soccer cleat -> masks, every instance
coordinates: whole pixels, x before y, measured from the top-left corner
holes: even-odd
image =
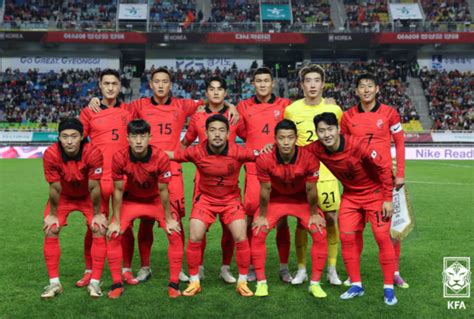
[[[179,280],[183,282],[189,282],[190,280],[190,279],[182,270],[179,274]]]
[[[201,291],[200,281],[190,281],[187,288],[184,290],[182,294],[185,296],[194,296]]]
[[[151,278],[152,273],[150,268],[148,267],[142,267],[137,273],[136,281],[137,279],[139,282],[143,282],[146,281]]]
[[[108,293],[108,298],[113,299],[117,299],[124,293],[124,289],[123,285],[124,284],[119,282],[112,285],[109,292]]]
[[[94,298],[97,298],[102,297],[102,292],[100,283],[91,282],[87,287],[87,290],[90,296]]]
[[[41,294],[41,298],[48,299],[48,298],[52,298],[59,294],[63,292],[63,289],[61,284],[59,283],[54,283],[49,285],[44,288],[44,292]]]
[[[311,284],[308,289],[309,293],[310,293],[316,298],[326,298],[327,296],[327,295],[322,288],[320,284],[321,283],[313,283],[315,284]]]
[[[202,266],[199,266],[199,279],[201,280],[205,279],[205,270],[204,266],[200,265]]]
[[[340,295],[340,299],[341,299],[345,300],[354,298],[359,296],[363,296],[365,291],[364,290],[362,287],[356,285],[352,285],[346,292]]]
[[[404,288],[404,289],[409,288],[409,284],[405,282],[403,278],[399,275],[395,275],[394,278],[394,283],[397,287]]]
[[[248,286],[248,285],[247,281],[238,281],[237,283],[236,290],[240,295],[246,297],[250,297],[254,295],[254,294],[250,289]]]
[[[296,285],[302,284],[304,282],[308,280],[308,278],[307,274],[306,269],[299,269],[293,279],[292,278],[291,284]]]
[[[235,283],[236,283],[237,280],[236,279],[232,274],[230,271],[229,267],[224,267],[226,268],[221,268],[220,274],[219,275],[224,281],[225,282],[230,284]]]
[[[340,280],[336,271],[334,268],[329,268],[327,272],[327,278],[328,282],[332,285],[338,285],[336,286],[342,285],[342,281]]]
[[[269,295],[268,290],[268,285],[265,283],[257,283],[255,295],[257,297],[265,297]]]
[[[178,283],[174,283],[170,282],[168,286],[168,294],[169,298],[170,298],[174,299],[179,297],[182,295],[180,290],[179,289],[179,285]]]
[[[349,276],[344,282],[343,284],[345,285],[343,286],[350,287],[352,284]]]
[[[89,285],[92,276],[92,272],[90,271],[86,272],[84,272],[83,277],[79,280],[76,282],[76,286],[79,287],[84,287],[88,285]]]
[[[252,282],[256,281],[256,276],[255,272],[253,268],[249,268],[248,272],[247,279],[248,282]]]
[[[390,305],[394,305],[398,302],[394,292],[394,289],[392,288],[385,288],[384,291],[384,300],[385,304]]]
[[[136,285],[140,283],[140,281],[138,279],[134,278],[132,273],[131,271],[127,271],[122,273],[122,277],[127,285]]]
[[[293,278],[288,269],[280,269],[279,274],[279,276],[282,281],[286,283],[291,283],[293,279]]]

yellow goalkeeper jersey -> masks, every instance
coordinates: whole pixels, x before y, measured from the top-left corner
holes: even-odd
[[[323,98],[318,105],[307,105],[303,98],[294,102],[285,109],[284,119],[292,120],[296,124],[298,132],[297,146],[305,146],[317,140],[317,136],[315,130],[313,120],[316,115],[326,112],[331,112],[335,114],[339,122],[341,121],[343,111],[337,104],[327,104]],[[321,163],[320,174],[320,180],[334,180],[336,179],[330,171]]]

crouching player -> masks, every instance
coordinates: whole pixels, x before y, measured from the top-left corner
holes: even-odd
[[[384,297],[386,305],[393,305],[397,303],[393,288],[395,261],[395,254],[390,235],[391,217],[393,213],[392,194],[393,184],[391,167],[374,148],[361,140],[352,136],[341,135],[336,116],[331,113],[323,113],[313,118],[318,140],[307,147],[338,179],[344,185],[344,190],[338,218],[343,259],[352,284],[348,291],[341,295],[340,299],[351,299],[364,294],[360,273],[360,256],[357,242],[357,238],[363,238],[357,234],[363,231],[366,220],[370,221],[373,233],[379,249],[379,257],[384,279]]]
[[[303,148],[296,146],[297,134],[296,124],[289,120],[282,120],[275,126],[275,139],[276,145],[270,153],[261,156],[256,160],[257,173],[260,184],[260,207],[255,216],[253,224],[254,232],[252,242],[251,252],[257,278],[257,287],[255,295],[260,297],[268,295],[268,287],[265,275],[266,246],[265,242],[269,231],[283,218],[290,215],[296,217],[301,225],[310,232],[313,240],[311,251],[312,263],[312,275],[309,291],[315,298],[323,298],[327,296],[320,286],[320,280],[327,256],[327,242],[324,216],[318,207],[316,182],[319,176],[319,161],[308,151]]]
[[[109,242],[108,251],[109,265],[113,263],[110,267],[113,281],[113,285],[108,298],[117,299],[123,292],[123,286],[121,272],[122,255],[121,236],[133,223],[134,219],[141,218],[156,221],[166,232],[169,240],[168,253],[170,272],[168,294],[170,298],[175,298],[181,295],[179,288],[179,274],[181,267],[183,252],[183,245],[180,235],[179,216],[170,214],[168,183],[171,177],[170,164],[168,157],[164,152],[153,146],[149,145],[151,128],[146,121],[141,119],[131,121],[127,127],[127,139],[130,146],[116,152],[113,157],[112,168],[112,177],[114,181],[113,208],[114,215],[108,229]]]
[[[238,186],[238,180],[241,167],[244,162],[255,161],[256,155],[253,151],[246,149],[228,141],[229,131],[229,123],[225,116],[218,114],[208,117],[205,123],[207,139],[194,146],[172,152],[167,152],[170,158],[178,162],[191,162],[195,164],[200,176],[198,184],[197,193],[190,218],[190,237],[186,251],[186,256],[190,277],[190,283],[182,295],[193,296],[201,291],[199,272],[199,267],[202,256],[201,244],[207,229],[215,222],[217,214],[230,231],[236,246],[236,262],[239,274],[236,291],[243,296],[252,296],[253,292],[248,288],[247,277],[250,260],[250,249],[246,233],[247,228],[244,211],[241,200],[241,192]]]
[[[93,234],[91,254],[92,258],[92,278],[88,287],[89,294],[94,297],[98,297],[102,295],[99,283],[106,255],[105,231],[107,226],[107,219],[101,211],[101,204],[100,181],[102,174],[103,157],[99,150],[93,147],[83,139],[83,127],[80,121],[74,118],[67,118],[59,124],[59,142],[52,144],[46,151],[43,158],[44,172],[46,179],[49,184],[49,199],[44,212],[44,224],[43,228],[45,232],[44,249],[44,256],[50,280],[49,284],[41,295],[42,298],[52,298],[63,291],[59,278],[59,268],[60,252],[59,235],[61,228],[67,224],[68,215],[75,210],[83,213]]]

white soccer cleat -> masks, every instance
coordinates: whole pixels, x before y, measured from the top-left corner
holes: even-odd
[[[342,282],[338,276],[337,271],[333,268],[328,268],[327,274],[327,278],[328,282],[332,285],[338,285],[336,286],[342,285]]]
[[[189,282],[190,280],[190,278],[182,271],[180,271],[179,276],[179,280],[182,282]]]
[[[286,283],[291,283],[293,279],[293,278],[288,269],[280,269],[279,274],[279,276],[282,281]]]
[[[200,265],[202,266],[199,266],[199,279],[201,280],[205,279],[205,270],[204,266]]]
[[[296,285],[302,284],[306,281],[308,280],[307,272],[306,269],[298,269],[298,270],[293,279],[291,282],[291,284]]]
[[[46,298],[44,299],[51,298],[52,298],[59,294],[63,292],[63,289],[61,284],[59,283],[54,283],[49,285],[44,288],[44,292],[41,294],[41,298]]]
[[[228,266],[226,267],[221,267],[220,275],[219,276],[225,281],[223,282],[230,283],[228,284],[236,283],[237,280],[236,279],[232,274],[230,271],[230,267]]]
[[[141,282],[147,281],[147,280],[151,278],[152,272],[150,268],[151,267],[143,267],[137,272],[137,276],[136,279]]]
[[[90,282],[88,286],[87,285],[87,290],[90,296],[94,298],[97,298],[102,297],[102,292],[100,283]]]

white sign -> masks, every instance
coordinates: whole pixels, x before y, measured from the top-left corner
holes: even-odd
[[[243,59],[224,57],[213,57],[211,58],[183,58],[161,59],[150,59],[146,60],[146,69],[149,70],[154,66],[155,68],[162,67],[185,70],[193,68],[196,69],[202,69],[202,68],[214,70],[218,68],[221,70],[226,69],[230,69],[235,64],[238,70],[249,70],[253,62],[256,61],[260,67],[263,65],[263,61],[260,59]]]
[[[405,152],[405,159],[408,160],[474,160],[474,147],[406,147]],[[395,149],[396,148],[392,147],[392,157],[395,157]]]
[[[26,72],[30,69],[37,69],[41,72],[57,71],[69,69],[73,69],[88,70],[98,68],[103,69],[108,68],[115,69],[119,69],[120,63],[118,58],[83,57],[75,56],[22,56],[18,57],[1,57],[1,67],[3,73],[7,68],[18,69],[22,72]]]
[[[391,16],[393,20],[397,19],[404,20],[424,20],[423,15],[418,4],[418,3],[411,4],[409,3],[403,3],[399,4],[389,3],[389,11]]]
[[[443,262],[443,298],[470,298],[471,271],[470,270],[470,257],[444,257]]]
[[[418,62],[421,68],[426,66],[429,70],[442,70],[451,71],[458,70],[462,72],[474,72],[474,60],[471,56],[461,55],[433,55],[431,59],[419,59]]]
[[[32,140],[33,133],[32,132],[28,132],[8,131],[0,131],[0,141],[5,142],[31,142]]]
[[[401,240],[407,236],[414,226],[412,207],[408,194],[406,185],[398,190],[393,189],[393,205],[394,211],[392,216],[391,225],[391,237]]]
[[[474,132],[458,133],[443,132],[443,133],[436,132],[432,132],[431,135],[434,142],[465,142],[474,143]]]
[[[146,20],[147,18],[148,6],[147,4],[128,4],[120,3],[119,6],[119,19],[122,20]]]

